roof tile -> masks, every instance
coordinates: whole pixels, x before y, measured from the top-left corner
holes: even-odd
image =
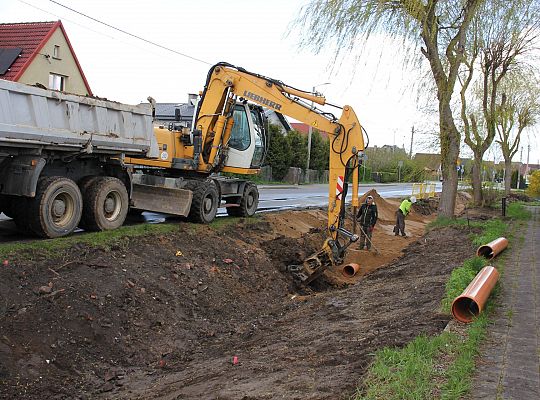
[[[13,23],[0,24],[0,48],[10,48],[19,47],[23,49],[22,53],[5,74],[0,76],[0,78],[8,80],[13,80],[24,67],[34,53],[49,34],[52,29],[56,28],[58,21],[50,22]]]

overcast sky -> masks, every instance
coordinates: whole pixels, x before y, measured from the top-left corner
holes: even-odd
[[[314,86],[327,97],[328,102],[339,105],[351,104],[369,134],[371,145],[397,144],[409,150],[412,126],[421,131],[438,129],[418,110],[416,92],[411,88],[412,73],[401,68],[402,64],[398,49],[379,38],[375,38],[370,51],[365,52],[361,61],[355,62],[352,56],[331,70],[332,52],[323,50],[319,55],[299,49],[297,31],[287,35],[293,21],[307,0],[154,0],[150,1],[124,0],[56,0],[62,4],[112,26],[176,51],[175,53],[154,46],[84,17],[49,0],[0,0],[0,23],[61,20],[89,83],[95,95],[122,102],[136,104],[151,96],[159,102],[187,102],[187,93],[197,93],[202,90],[209,67],[216,62],[225,61],[263,75],[278,79],[289,85],[308,91]],[[537,163],[540,156],[536,140],[531,140],[530,163]],[[420,136],[416,134],[414,151],[427,151]],[[523,160],[526,161],[527,143],[525,139]],[[378,51],[381,47],[385,49],[381,58]],[[519,151],[514,160],[519,161]]]

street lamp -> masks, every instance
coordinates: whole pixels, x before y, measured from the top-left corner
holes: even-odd
[[[309,177],[308,172],[310,164],[311,145],[313,128],[311,124],[309,124],[308,129],[308,136],[307,153],[306,174],[305,179],[306,183],[309,183]],[[329,82],[325,82],[327,83],[323,83],[313,86],[312,91],[314,94],[316,89],[316,88],[322,86],[332,84]],[[312,108],[314,107],[314,103],[312,100],[311,106]]]

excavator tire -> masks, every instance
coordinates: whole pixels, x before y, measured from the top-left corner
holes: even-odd
[[[239,207],[227,207],[226,209],[229,216],[240,217],[250,217],[254,215],[258,207],[259,193],[256,186],[250,183],[246,183],[240,203]]]
[[[27,221],[30,229],[37,235],[41,237],[53,238],[67,235],[74,231],[78,225],[82,214],[82,196],[77,185],[73,180],[63,177],[61,176],[40,178],[38,182],[35,198],[28,199],[27,215],[22,222],[25,226]],[[21,215],[22,210],[18,210],[17,214]]]
[[[102,231],[115,229],[123,225],[129,208],[129,197],[125,185],[118,179],[114,177],[96,177],[95,179],[91,179],[84,188],[83,198],[84,202],[82,221],[82,225],[86,229],[92,231]]]
[[[192,191],[192,201],[188,219],[193,222],[206,224],[212,222],[215,218],[220,201],[218,191],[213,181],[209,180],[203,181],[188,181],[184,188]]]

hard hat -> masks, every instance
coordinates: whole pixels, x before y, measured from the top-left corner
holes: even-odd
[[[369,195],[368,197],[367,195],[366,201],[369,200],[373,200],[373,196]]]
[[[410,199],[410,200],[412,203],[416,203],[416,197],[415,196],[411,196]]]

